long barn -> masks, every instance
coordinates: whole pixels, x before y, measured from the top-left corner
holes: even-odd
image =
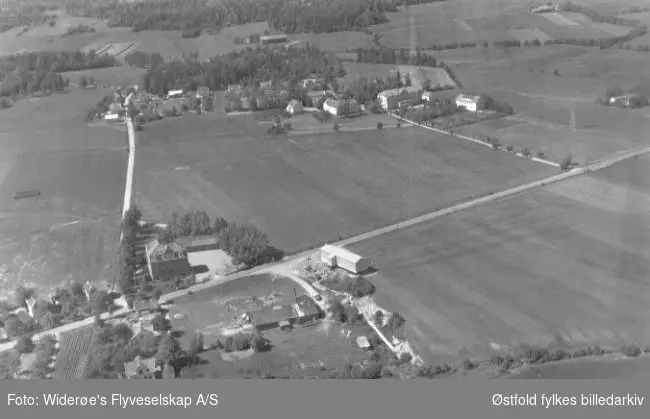
[[[369,260],[346,249],[339,247],[326,244],[321,249],[321,261],[332,267],[340,267],[352,273],[357,274],[367,271],[370,267]]]

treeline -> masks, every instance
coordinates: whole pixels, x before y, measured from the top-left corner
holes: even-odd
[[[562,7],[563,11],[569,12],[580,13],[588,17],[593,21],[599,23],[606,23],[637,28],[643,24],[637,20],[624,18],[619,16],[603,15],[594,10],[582,5],[574,4],[569,1],[564,5]]]
[[[80,25],[68,27],[65,33],[65,35],[69,35],[83,33],[92,33],[97,32],[95,28],[91,26],[80,24]]]
[[[120,64],[114,57],[106,55],[98,56],[92,51],[85,53],[80,51],[72,52],[53,52],[39,51],[0,57],[0,96],[6,96],[30,95],[40,91],[59,91],[69,83],[59,73],[67,71],[71,71],[116,66]]]
[[[164,63],[164,59],[161,54],[157,53],[149,53],[141,51],[134,51],[127,54],[124,58],[125,62],[130,66],[143,69],[148,68],[153,68],[161,65]]]
[[[156,29],[161,30],[218,29],[229,26],[257,22],[267,22],[272,29],[288,33],[311,32],[328,32],[364,29],[370,25],[387,22],[386,11],[397,11],[397,5],[403,4],[402,0],[313,0],[307,3],[299,0],[225,0],[218,2],[206,0],[151,0],[129,3],[118,0],[101,1],[73,0],[65,3],[67,12],[73,15],[98,18],[107,20],[110,26],[130,27],[135,31]]]
[[[208,62],[203,62],[191,57],[181,60],[161,63],[150,69],[143,76],[142,87],[145,91],[164,96],[169,90],[180,89],[195,90],[197,86],[206,86],[213,90],[222,90],[232,84],[244,84],[253,85],[261,81],[299,80],[315,74],[327,80],[345,75],[342,63],[332,53],[325,53],[309,45],[305,48],[287,48],[280,51],[262,47],[250,48],[215,57]]]
[[[438,67],[438,61],[434,56],[423,53],[419,50],[414,54],[402,49],[397,51],[384,47],[372,47],[368,48],[357,48],[356,53],[357,57],[356,62],[373,63],[405,65],[412,65],[432,67]]]

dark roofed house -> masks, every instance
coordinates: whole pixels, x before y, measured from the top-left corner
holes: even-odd
[[[258,331],[268,330],[279,327],[281,321],[287,321],[294,324],[296,316],[292,307],[287,305],[283,305],[281,306],[269,306],[257,311],[249,313],[252,323]]]
[[[306,296],[302,295],[297,297],[296,303],[293,306],[296,318],[298,323],[305,323],[310,321],[315,320],[320,318],[322,314],[320,307],[310,298]]]
[[[157,240],[154,240],[145,246],[147,263],[152,280],[166,280],[187,275],[192,272],[187,257],[187,253],[183,247],[176,243],[161,243]]]

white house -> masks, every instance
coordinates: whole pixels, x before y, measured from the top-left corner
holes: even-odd
[[[421,98],[421,88],[411,86],[386,90],[379,93],[377,97],[383,110],[386,110],[397,107],[397,103],[396,98],[394,106],[391,106],[390,99],[395,98],[406,93],[404,99],[412,100],[414,102]]]
[[[109,113],[111,112],[104,114],[104,119],[107,121],[118,121],[120,118],[119,114],[115,113]]]
[[[320,253],[322,262],[333,268],[335,267],[339,267],[355,274],[361,273],[367,271],[370,267],[369,260],[363,257],[353,253],[343,248],[326,244],[321,249]]]
[[[290,114],[294,115],[296,114],[300,114],[304,112],[304,108],[302,104],[299,100],[295,99],[291,100],[287,106],[286,111]]]
[[[459,94],[456,99],[456,106],[462,107],[468,111],[475,112],[484,108],[484,101],[480,96],[476,95]]]
[[[171,90],[169,91],[168,92],[167,97],[170,98],[181,97],[183,94],[183,90]]]
[[[339,103],[336,99],[328,98],[323,104],[323,110],[331,114],[332,115],[338,115],[339,113]]]

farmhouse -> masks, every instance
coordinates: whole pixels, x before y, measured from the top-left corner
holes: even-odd
[[[479,96],[475,95],[459,94],[456,99],[456,106],[461,107],[467,110],[467,111],[476,112],[484,108],[484,100]]]
[[[260,36],[260,44],[270,44],[285,43],[287,40],[287,36],[284,34],[276,34],[274,35],[264,35]]]
[[[191,270],[187,257],[187,252],[183,247],[176,243],[169,243],[167,244],[161,243],[157,240],[154,240],[145,246],[145,255],[150,275],[153,280],[163,279],[171,279],[176,277],[188,275]]]
[[[352,99],[346,99],[338,100],[330,98],[326,100],[323,104],[323,110],[333,115],[345,115],[354,114],[360,112],[360,107],[356,100]]]
[[[257,311],[251,312],[248,315],[254,327],[259,331],[267,330],[279,327],[280,322],[285,321],[294,322],[296,318],[293,308],[288,305],[283,305],[281,306],[269,306]]]
[[[127,379],[155,379],[155,373],[160,370],[155,366],[155,358],[149,358],[145,359],[138,355],[134,360],[130,362],[126,362],[124,365],[124,374]]]
[[[413,104],[421,100],[421,96],[422,90],[419,88],[410,86],[406,87],[386,90],[379,93],[377,97],[380,103],[380,106],[385,110],[397,108],[400,100],[405,100]]]
[[[331,267],[339,267],[355,274],[361,273],[367,271],[370,267],[369,260],[351,252],[343,248],[326,244],[321,249],[320,253],[322,262]]]
[[[304,296],[298,296],[295,303],[292,306],[297,323],[303,323],[315,320],[321,317],[321,312],[320,308],[310,297]]]
[[[286,111],[290,114],[294,115],[296,114],[300,114],[304,112],[304,108],[302,104],[299,100],[294,99],[289,102],[289,103],[286,109]]]

